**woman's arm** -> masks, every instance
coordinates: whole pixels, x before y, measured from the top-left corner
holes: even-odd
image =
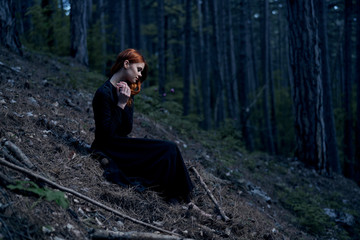
[[[126,105],[124,109],[119,107],[110,94],[107,94],[102,91],[97,91],[94,98],[93,103],[93,107],[95,120],[96,132],[96,137],[99,138],[107,139],[119,136],[123,137],[130,133],[132,129],[132,109],[128,109]]]

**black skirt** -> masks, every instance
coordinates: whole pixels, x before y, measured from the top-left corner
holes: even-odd
[[[92,144],[93,151],[109,159],[109,164],[105,167],[104,176],[110,181],[123,186],[134,186],[137,190],[142,191],[148,188],[152,189],[158,192],[167,199],[178,198],[176,199],[188,201],[191,190],[193,189],[193,185],[179,149],[174,142],[140,138],[134,138],[120,137],[106,144],[106,146],[97,147],[96,141]]]

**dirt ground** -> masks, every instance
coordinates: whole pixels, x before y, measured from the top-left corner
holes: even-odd
[[[133,136],[172,140],[178,144],[188,166],[195,166],[230,220],[226,222],[222,220],[215,206],[194,174],[191,174],[195,187],[192,201],[200,210],[185,204],[171,205],[167,204],[154,192],[139,193],[130,188],[124,188],[108,182],[104,179],[101,164],[86,151],[94,136],[94,125],[91,101],[94,93],[57,86],[52,79],[68,79],[65,69],[77,65],[70,60],[59,62],[42,54],[26,53],[24,57],[20,57],[0,47],[0,133],[1,145],[0,158],[6,158],[3,152],[5,142],[10,141],[20,148],[35,166],[32,171],[60,185],[78,192],[127,216],[187,238],[200,239],[326,239],[321,237],[312,236],[291,221],[292,215],[273,199],[271,201],[250,193],[249,186],[246,182],[250,180],[271,195],[273,188],[264,181],[256,181],[249,172],[243,172],[243,178],[238,184],[221,178],[202,165],[202,158],[212,158],[212,153],[198,143],[184,138],[173,130],[154,121],[139,113],[135,113]],[[0,239],[91,239],[94,232],[98,230],[121,232],[137,231],[164,234],[160,231],[137,223],[95,205],[70,193],[65,193],[69,203],[69,208],[62,208],[53,201],[47,201],[32,193],[20,190],[14,191],[6,187],[3,179],[0,188]],[[42,188],[54,189],[53,187],[33,179],[28,175],[1,165],[0,173],[13,183],[17,180],[33,180]],[[343,178],[324,180],[317,185],[337,186],[335,182],[345,188],[354,189],[350,202],[360,200],[357,186]],[[258,167],[262,168],[267,163],[260,158]],[[275,181],[276,177],[269,173],[267,181]],[[314,177],[310,170],[304,178]],[[309,171],[304,168],[303,173]]]

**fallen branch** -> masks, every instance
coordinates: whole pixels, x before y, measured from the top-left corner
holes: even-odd
[[[16,170],[26,174],[38,180],[40,180],[60,190],[71,194],[91,203],[95,205],[113,213],[123,218],[131,221],[138,224],[154,229],[158,231],[173,235],[180,237],[182,237],[180,235],[166,230],[155,226],[144,222],[131,217],[116,210],[101,203],[84,195],[73,190],[69,188],[64,187],[56,183],[51,181],[46,178],[35,173],[29,170],[15,165],[7,161],[3,158],[0,158],[0,164],[4,165],[14,170]]]
[[[116,239],[123,240],[121,239],[142,240],[190,240],[192,239],[166,235],[162,235],[154,233],[142,232],[137,232],[133,231],[129,232],[119,232],[104,230],[96,230],[95,232],[91,234],[91,238],[94,239]]]
[[[18,161],[19,160],[26,165],[26,167],[30,168],[31,169],[35,169],[35,167],[34,165],[28,158],[21,150],[21,149],[16,146],[15,144],[8,140],[3,144],[17,157]]]
[[[208,195],[215,205],[221,216],[224,221],[229,221],[230,219],[230,218],[226,216],[224,212],[211,192],[204,181],[201,176],[195,168],[193,166],[189,169],[193,171],[203,187],[206,191]]]
[[[212,215],[205,212],[198,207],[198,206],[191,202],[191,203],[188,204],[188,210],[193,210],[198,213],[201,214],[199,215],[205,217],[209,219],[213,219],[213,216]]]
[[[3,147],[1,150],[1,151],[3,154],[5,158],[6,159],[14,164],[18,166],[25,167],[26,167],[25,165],[12,155],[9,151],[7,147]]]

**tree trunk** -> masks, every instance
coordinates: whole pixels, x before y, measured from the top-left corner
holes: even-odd
[[[332,100],[332,96],[330,78],[329,71],[329,62],[327,28],[327,9],[325,1],[317,1],[317,6],[316,6],[319,22],[319,33],[321,53],[322,74],[323,94],[324,119],[327,121],[324,121],[326,134],[326,158],[330,164],[327,166],[322,166],[322,168],[329,168],[328,171],[331,172],[340,173],[340,164],[338,154],[336,139],[336,135],[334,119]]]
[[[185,34],[185,59],[184,70],[184,74],[183,79],[184,77],[183,96],[183,115],[186,116],[189,114],[190,106],[190,69],[192,65],[191,62],[191,0],[186,0],[186,13],[185,30],[184,28]]]
[[[120,16],[118,20],[120,21],[119,27],[117,27],[117,33],[120,37],[120,50],[118,51],[122,51],[125,49],[125,45],[126,43],[125,38],[126,34],[124,34],[126,25],[126,1],[122,1],[121,0],[120,5],[116,4],[121,8],[115,13],[120,13]],[[116,24],[114,24],[114,27],[116,27]],[[116,42],[116,39],[115,40]]]
[[[102,55],[105,56],[106,56],[106,51],[107,47],[106,40],[105,20],[104,7],[104,0],[99,0],[99,4],[100,18],[100,29],[102,45]],[[106,70],[106,65],[104,62],[102,69],[103,74],[105,74]],[[105,60],[105,57],[104,58]]]
[[[250,152],[254,150],[254,146],[251,128],[251,124],[250,119],[251,110],[249,106],[249,100],[248,98],[250,89],[248,84],[257,81],[254,75],[254,68],[255,64],[253,64],[253,48],[251,40],[251,20],[250,22],[251,14],[249,0],[244,0],[241,9],[242,9],[240,22],[243,26],[243,32],[242,37],[240,41],[241,51],[244,53],[240,54],[242,57],[241,63],[243,67],[238,68],[239,84],[239,101],[241,108],[240,116],[241,122],[241,130],[243,138],[245,143],[246,149]]]
[[[225,121],[224,106],[224,71],[222,59],[221,45],[222,38],[221,38],[219,18],[218,13],[219,15],[218,6],[218,0],[212,0],[212,11],[214,31],[215,41],[214,52],[214,56],[216,56],[215,72],[217,72],[215,79],[215,84],[214,88],[216,97],[215,100],[215,109],[214,107],[215,123],[216,127],[219,127]]]
[[[210,127],[209,111],[210,107],[209,94],[208,89],[209,91],[209,80],[206,76],[206,69],[208,68],[204,67],[206,68],[200,68],[201,89],[202,91],[202,106],[203,110],[202,112],[203,116],[203,120],[202,125],[203,129],[208,130]],[[204,36],[203,27],[203,16],[202,5],[208,3],[204,3],[200,0],[197,1],[197,2],[199,25],[199,46],[200,50],[199,61],[200,63],[205,64],[205,61],[207,61],[207,58],[205,56],[205,52],[208,50],[205,50]],[[207,14],[205,9],[205,15],[204,19],[207,19],[206,18]],[[206,20],[205,20],[205,25],[206,23],[207,25]]]
[[[159,89],[158,89],[160,97],[163,102],[165,95],[165,44],[165,24],[164,20],[165,16],[164,11],[164,0],[158,0],[158,61],[159,81]]]
[[[30,14],[27,14],[27,11],[29,7],[33,6],[33,0],[29,0],[25,1],[21,0],[12,0],[15,1],[16,8],[15,9],[16,14],[18,14],[18,18],[15,19],[18,20],[17,24],[17,28],[19,36],[22,36],[29,37],[27,36],[31,28],[31,18]]]
[[[307,165],[314,167],[320,171],[326,171],[326,167],[328,163],[326,158],[325,129],[323,113],[323,90],[321,78],[321,59],[318,34],[318,26],[315,13],[313,0],[287,0],[289,28],[289,57],[291,68],[291,73],[294,85],[293,98],[295,113],[295,127],[297,148],[296,151],[296,157]]]
[[[88,1],[83,1],[71,0],[70,2],[71,6],[70,15],[71,42],[70,55],[74,58],[80,63],[88,67],[87,37],[87,12],[88,10],[87,5]]]
[[[202,63],[204,63],[205,67],[201,69],[202,73],[202,81],[203,101],[204,129],[207,130],[211,128],[211,106],[210,85],[210,73],[211,65],[210,52],[209,54],[210,48],[210,36],[209,32],[205,32],[205,40],[204,44],[205,44],[203,52],[203,58]],[[206,1],[202,3],[206,6],[204,6],[204,11],[205,27],[209,27],[210,24],[209,3],[210,2]],[[199,0],[200,3],[201,0]]]
[[[16,29],[15,11],[15,7],[13,3],[13,0],[0,0],[0,32],[1,44],[7,48],[18,54],[22,55],[21,44],[18,33]]]
[[[269,25],[269,1],[265,0],[264,3],[263,25],[262,54],[262,82],[265,87],[265,90],[263,96],[263,102],[264,126],[265,131],[263,134],[265,141],[265,149],[271,154],[275,154],[275,149],[273,135],[271,120],[270,109],[269,105],[270,99],[270,94],[271,88],[270,83],[270,67],[269,69],[270,64],[269,59],[270,61],[270,41],[269,36],[270,38]]]
[[[236,126],[239,126],[240,120],[240,114],[239,97],[238,78],[236,72],[237,74],[237,64],[235,56],[235,48],[233,32],[233,27],[232,16],[230,0],[226,0],[226,12],[228,19],[228,29],[229,47],[224,47],[229,50],[230,62],[229,67],[230,65],[230,76],[229,80],[230,86],[230,90],[231,94],[228,95],[232,96],[231,100],[233,115],[234,120],[235,118]]]
[[[360,24],[358,23],[356,27],[356,37],[357,41],[356,42],[356,57],[357,55],[356,62],[356,66],[359,66],[356,68],[357,96],[357,110],[356,135],[356,147],[357,145],[356,151],[356,155],[355,170],[356,174],[355,179],[358,184],[360,184],[360,132],[360,67],[359,69],[360,63]],[[360,1],[356,1],[356,6],[357,12],[356,19],[360,20]]]
[[[235,117],[233,92],[231,88],[232,87],[231,70],[231,65],[229,55],[231,58],[231,54],[229,52],[230,41],[229,36],[230,28],[228,19],[229,19],[228,11],[227,10],[230,6],[228,1],[220,1],[219,6],[218,21],[219,19],[219,36],[220,34],[219,42],[221,51],[220,51],[222,58],[223,77],[224,89],[224,95],[226,103],[226,117],[230,119],[234,119]]]
[[[352,125],[352,113],[351,102],[352,98],[351,59],[351,34],[352,30],[351,25],[352,18],[351,16],[352,0],[345,0],[345,11],[344,18],[345,16],[344,37],[343,49],[344,57],[344,97],[343,101],[344,113],[345,118],[344,121],[344,149],[343,147],[344,155],[344,175],[349,178],[353,178],[354,171],[353,156],[353,151],[352,134],[353,130]]]
[[[134,20],[135,18],[134,25],[134,43],[133,43],[134,48],[139,49],[143,48],[142,47],[141,40],[141,36],[140,32],[141,28],[141,7],[140,0],[135,0],[134,3]]]

